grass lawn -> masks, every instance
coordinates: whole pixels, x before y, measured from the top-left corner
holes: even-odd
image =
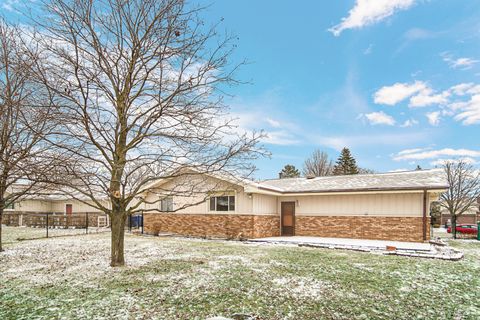
[[[246,244],[235,242],[134,236],[126,235],[126,268],[109,268],[109,233],[16,242],[7,245],[6,251],[0,254],[0,319],[204,319],[214,316],[231,316],[236,313],[250,314],[259,319],[480,319],[480,241],[451,241],[452,245],[465,251],[465,258],[460,262],[420,259],[336,250],[260,244]],[[5,233],[15,233],[17,228],[5,228]]]
[[[10,227],[2,226],[2,230],[5,231],[2,235],[3,245],[7,247],[20,241],[27,240],[35,239],[46,238],[46,228],[14,227]],[[49,237],[57,237],[75,235],[82,235],[86,233],[85,229],[63,228],[50,228],[48,231]],[[88,231],[90,233],[106,232],[109,229],[103,228],[90,227]]]

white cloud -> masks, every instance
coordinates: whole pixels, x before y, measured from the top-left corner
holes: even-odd
[[[401,127],[405,127],[403,128],[410,127],[411,127],[418,124],[419,122],[417,120],[413,119],[409,119],[404,122],[404,123],[399,126]]]
[[[423,90],[427,89],[427,85],[421,81],[416,81],[412,84],[404,83],[396,83],[391,86],[385,86],[379,89],[374,95],[374,102],[377,104],[394,105],[402,101]]]
[[[466,102],[462,102],[455,104],[451,105],[452,109],[457,109],[461,111],[453,117],[455,120],[460,121],[465,125],[470,125],[480,123],[480,93],[475,95],[471,96],[470,100]]]
[[[453,63],[452,67],[455,68],[459,68],[468,69],[478,62],[479,61],[471,58],[457,58]]]
[[[266,118],[266,120],[270,125],[271,126],[277,128],[281,127],[281,123],[278,121],[270,118]]]
[[[476,158],[480,157],[480,151],[467,149],[461,149],[445,148],[437,150],[419,149],[410,149],[404,150],[400,152],[393,156],[393,160],[397,161],[408,160],[418,160],[435,159],[445,157],[463,157]]]
[[[392,116],[388,115],[382,111],[378,112],[374,112],[370,113],[364,115],[372,125],[395,125],[396,121],[395,120]]]
[[[429,123],[433,126],[438,126],[440,122],[440,112],[438,111],[433,112],[427,113],[425,114],[427,118]]]
[[[342,19],[340,23],[329,29],[335,36],[339,36],[343,30],[361,28],[367,25],[370,25],[380,21],[392,15],[397,11],[407,9],[415,3],[415,0],[356,0],[355,6],[349,11],[348,17]]]
[[[439,94],[433,94],[433,89],[427,88],[422,90],[417,94],[410,98],[409,106],[414,107],[423,107],[428,106],[434,104],[440,104],[444,105],[448,102],[448,98],[450,95],[449,91],[445,91]]]
[[[438,93],[428,86],[426,82],[420,81],[416,81],[412,83],[396,83],[390,86],[384,86],[374,93],[373,99],[376,104],[395,105],[404,100],[409,98],[409,107],[425,107],[435,105],[439,106],[438,110],[426,113],[426,115],[430,124],[435,126],[439,124],[442,116],[447,117],[451,117],[456,121],[458,121],[465,125],[480,124],[480,84],[472,83],[461,83],[450,87]],[[407,127],[416,123],[407,120],[399,127]]]
[[[473,95],[477,95],[480,94],[480,85],[477,84],[477,85],[472,86],[471,88],[467,90],[467,94]]]
[[[7,2],[2,4],[2,8],[8,11],[13,11],[13,7]]]
[[[402,155],[407,154],[416,153],[421,151],[428,150],[424,148],[414,148],[412,149],[406,149],[399,152],[398,151],[398,155]]]
[[[14,6],[18,5],[18,0],[7,0],[3,2],[2,7],[4,9],[11,12],[15,10],[14,7]]]
[[[462,83],[451,87],[449,90],[454,94],[460,96],[462,96],[468,93],[468,91],[474,87],[474,84],[472,83]]]
[[[453,58],[452,54],[446,53],[442,53],[441,56],[443,57],[443,61],[444,61],[449,64],[450,68],[466,70],[472,68],[475,64],[479,62],[480,61],[472,58],[465,57],[459,58]]]
[[[468,157],[464,157],[460,158],[438,159],[430,162],[430,164],[433,166],[442,166],[446,163],[449,162],[453,163],[461,161],[465,162],[463,163],[474,165],[472,164],[477,164],[477,162],[474,158]]]
[[[266,143],[276,145],[294,145],[299,143],[300,141],[293,136],[289,132],[281,130],[270,131],[266,130],[265,132],[267,136],[262,140]]]

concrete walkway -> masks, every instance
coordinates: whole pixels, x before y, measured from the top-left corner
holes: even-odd
[[[376,240],[353,239],[349,238],[329,238],[317,237],[295,236],[289,237],[272,237],[252,239],[248,241],[256,242],[279,243],[317,246],[343,248],[359,249],[372,250],[386,250],[387,245],[395,247],[399,250],[426,251],[431,251],[433,246],[429,243],[402,242],[398,241]]]
[[[463,258],[463,252],[448,246],[444,244],[438,245],[427,243],[404,242],[398,241],[376,240],[371,240],[344,238],[331,238],[295,236],[291,237],[275,237],[252,239],[247,242],[254,243],[287,244],[310,247],[336,249],[351,250],[369,252],[374,252],[386,255],[395,255],[411,257],[437,259],[457,261]]]

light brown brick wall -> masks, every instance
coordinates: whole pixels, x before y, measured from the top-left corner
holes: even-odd
[[[213,237],[238,238],[258,238],[263,237],[278,236],[280,228],[278,216],[253,215],[234,215],[230,214],[226,215],[216,214],[168,214],[152,213],[150,214],[144,214],[144,229],[146,233],[153,234],[160,232],[168,232],[183,235]]]
[[[404,241],[415,242],[423,242],[423,217],[382,217],[342,216],[297,216],[296,217],[295,235],[300,236],[311,236],[330,237],[347,238]],[[430,236],[429,228],[430,222],[428,217],[427,222],[427,241]]]
[[[280,221],[279,216],[249,215],[193,214],[161,214],[153,213],[144,215],[144,229],[147,234],[154,234],[161,232],[166,232],[184,235],[207,237],[238,238],[256,238],[276,236],[280,236]],[[423,224],[422,217],[372,217],[350,216],[300,216],[296,215],[295,236],[309,236],[388,240],[423,242]],[[431,222],[427,219],[427,240],[430,234],[428,228]]]

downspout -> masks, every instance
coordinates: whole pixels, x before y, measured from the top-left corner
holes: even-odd
[[[426,241],[427,239],[427,191],[428,190],[424,189],[423,194],[423,240]]]

